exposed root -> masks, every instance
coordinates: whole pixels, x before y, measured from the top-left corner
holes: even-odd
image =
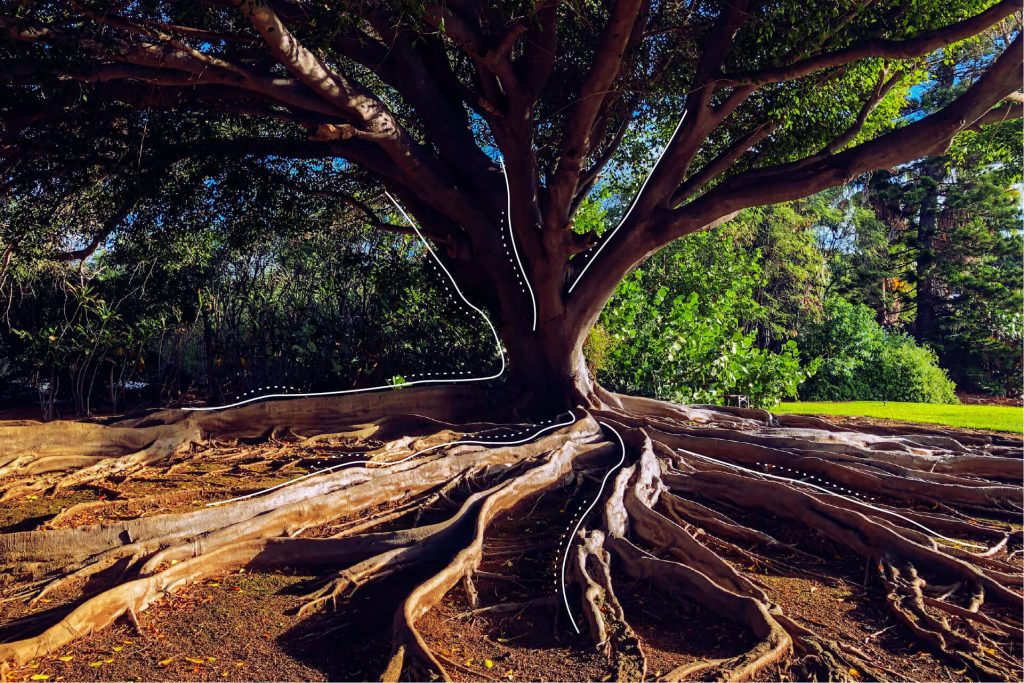
[[[630,589],[649,583],[671,599],[734,623],[745,644],[727,653],[683,662],[660,674],[661,680],[742,679],[779,675],[821,680],[901,678],[905,672],[872,660],[872,638],[854,643],[826,633],[791,608],[770,578],[784,575],[836,580],[851,557],[849,574],[875,568],[864,595],[897,619],[899,632],[980,679],[1011,678],[1020,671],[1022,624],[1020,506],[1021,448],[1006,439],[931,429],[847,429],[810,417],[774,416],[759,410],[677,406],[597,391],[590,414],[578,408],[572,425],[457,422],[480,411],[483,394],[467,389],[405,390],[342,400],[294,400],[205,413],[166,411],[109,426],[66,423],[1,426],[0,492],[8,498],[87,485],[106,487],[115,501],[79,503],[34,531],[0,534],[0,568],[11,577],[0,588],[6,601],[54,599],[65,612],[32,615],[5,625],[19,639],[0,644],[0,662],[36,659],[125,616],[133,620],[153,602],[183,586],[240,567],[259,569],[305,566],[322,572],[323,580],[296,611],[301,618],[326,607],[343,611],[352,594],[387,577],[408,577],[410,589],[393,617],[391,652],[385,680],[447,678],[450,670],[474,671],[432,651],[418,625],[456,585],[463,585],[465,622],[553,603],[551,594],[531,596],[541,581],[479,570],[484,558],[512,557],[531,548],[568,564],[557,622],[574,645],[598,648],[616,680],[647,679],[650,645],[631,622]],[[161,492],[133,498],[122,480],[131,476],[207,477],[246,469],[295,479],[258,491],[225,487],[229,502],[173,513],[161,509],[189,503],[191,492]],[[599,513],[579,519],[579,532],[558,546],[552,537],[487,539],[498,519],[512,510],[532,514],[553,499],[587,499]],[[346,450],[328,472],[301,474],[298,464],[340,443]],[[523,599],[488,606],[486,586],[498,584],[523,592]],[[146,515],[94,526],[71,526],[100,512],[127,517],[131,510]],[[278,438],[254,457],[251,449],[221,444]],[[626,451],[599,426],[596,416],[623,435]],[[585,639],[573,640],[572,623],[581,627]],[[617,459],[624,465],[601,484]],[[523,443],[500,445],[503,433]]]

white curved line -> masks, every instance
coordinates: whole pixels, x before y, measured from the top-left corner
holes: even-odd
[[[572,544],[572,540],[583,522],[600,499],[604,488],[611,474],[624,463],[625,455],[625,449],[622,437],[612,426],[604,422],[598,422],[603,426],[611,430],[618,439],[621,451],[621,456],[618,463],[609,469],[602,481],[597,495],[587,509],[581,516],[570,536],[562,562],[560,576],[563,601],[574,630],[579,634],[580,630],[575,620],[571,610],[565,588],[565,573],[567,561]]]
[[[916,526],[931,535],[957,545],[963,545],[988,550],[988,546],[971,543],[947,537],[934,531],[928,527],[898,513],[890,510],[886,510],[856,498],[833,492],[819,485],[804,481],[756,471],[736,464],[723,461],[691,451],[685,450],[686,454],[695,456],[718,464],[748,472],[760,477],[766,477],[804,486],[808,486],[830,495],[842,498],[885,514],[897,517]]]
[[[481,315],[494,336],[501,362],[501,368],[497,373],[483,377],[417,380],[405,382],[400,385],[385,385],[345,390],[282,394],[266,394],[224,405],[201,407],[183,407],[182,410],[191,411],[211,411],[237,407],[265,399],[330,396],[368,392],[424,384],[481,382],[498,378],[504,373],[506,366],[504,349],[496,329],[485,312],[470,302],[464,295],[452,275],[435,253],[416,225],[393,197],[385,191],[386,196],[391,200],[422,241],[428,252],[447,276],[458,295],[466,305]]]
[[[499,156],[498,160],[502,170],[506,186],[507,203],[506,220],[508,226],[510,239],[517,262],[530,296],[532,306],[533,316],[532,331],[536,331],[537,317],[537,309],[535,295],[517,249],[512,226],[511,211],[511,202],[510,187],[506,169],[501,156]]]
[[[397,461],[385,463],[377,463],[383,465],[382,469],[391,467],[405,462],[421,454],[444,447],[467,444],[472,445],[519,445],[525,443],[550,430],[574,424],[576,420],[575,414],[569,410],[571,419],[569,422],[557,423],[544,428],[525,438],[520,440],[504,442],[472,440],[463,440],[439,444],[423,449]],[[351,461],[314,471],[294,478],[286,482],[248,494],[206,504],[206,507],[216,506],[247,499],[262,495],[292,484],[301,480],[338,469],[359,464],[374,464],[369,460],[361,460],[359,461]]]
[[[645,188],[648,182],[653,175],[666,151],[667,151],[686,117],[686,111],[684,110],[683,114],[668,141],[655,162],[650,172],[638,192],[635,196],[627,212],[620,222],[602,242],[595,253],[587,262],[575,280],[569,288],[567,293],[571,293],[591,265],[597,258],[603,249],[612,239],[617,232],[628,219],[638,200],[642,195]]]

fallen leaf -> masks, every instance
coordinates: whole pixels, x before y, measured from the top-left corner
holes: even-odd
[[[851,676],[855,678],[860,678],[860,672],[856,669],[852,667],[848,669],[848,671]]]
[[[73,660],[74,657],[71,655],[66,655],[68,656],[64,656],[58,657],[59,661],[65,662],[69,662]]]
[[[107,658],[102,660],[102,663],[107,663],[105,664],[113,663],[115,659],[111,658]]]
[[[123,650],[123,646],[115,646],[111,649],[115,652],[119,652]]]
[[[217,660],[217,658],[212,656],[208,656],[206,661],[213,662]]]
[[[91,667],[99,667],[103,665],[105,663],[102,661],[93,661],[95,662],[90,662],[89,665]]]
[[[162,667],[166,667],[167,666],[173,661],[174,657],[170,657],[170,658],[165,659],[158,662],[158,665]]]
[[[484,664],[487,669],[491,669],[494,665],[493,661],[489,659],[484,659]]]
[[[185,660],[191,663],[198,664],[204,664],[205,660],[200,658],[186,657],[185,656]]]
[[[43,674],[37,674],[39,673],[31,675],[30,679],[34,681],[44,681],[49,679],[51,675]]]
[[[508,639],[503,637],[498,637],[496,640],[496,642],[501,643],[507,643],[508,641]]]

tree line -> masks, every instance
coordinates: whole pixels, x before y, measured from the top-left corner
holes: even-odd
[[[256,167],[230,165],[211,176],[202,168],[184,169],[161,180],[167,191],[135,213],[131,226],[78,260],[62,257],[72,248],[48,220],[38,220],[38,234],[3,260],[4,322],[0,336],[7,399],[38,400],[46,417],[197,397],[223,402],[276,386],[285,391],[318,391],[394,383],[433,373],[487,371],[496,363],[493,339],[479,317],[461,307],[415,237],[376,230],[330,194],[313,198],[261,177]],[[784,398],[954,402],[954,386],[962,391],[999,395],[1018,394],[1021,365],[1021,233],[1018,228],[1020,164],[999,134],[973,135],[945,156],[928,158],[803,200],[742,212],[726,224],[673,244],[621,282],[586,343],[587,359],[602,380],[619,390],[690,403],[721,403],[728,394],[746,394],[755,405],[770,406]],[[604,183],[579,207],[577,231],[600,231],[622,212],[641,173],[639,164]],[[61,221],[95,221],[104,198],[66,208]],[[8,203],[6,221],[31,221],[27,207]]]

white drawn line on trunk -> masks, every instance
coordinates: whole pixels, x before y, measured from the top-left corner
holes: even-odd
[[[498,160],[502,170],[506,186],[507,205],[506,218],[513,251],[524,281],[528,290],[531,301],[533,318],[531,330],[536,332],[537,318],[537,308],[535,295],[517,249],[512,225],[511,212],[511,201],[510,186],[506,168],[502,158],[499,154]]]
[[[378,464],[382,466],[378,469],[386,469],[405,462],[421,454],[442,448],[458,445],[475,445],[496,446],[519,445],[526,443],[548,431],[573,424],[577,421],[575,415],[572,411],[568,411],[571,419],[567,422],[556,423],[543,428],[523,439],[504,442],[488,441],[473,439],[442,443],[421,450],[394,462],[378,463],[368,460],[351,461],[320,469],[294,478],[286,482],[251,493],[224,500],[207,503],[206,507],[216,506],[247,499],[266,494],[299,481],[315,476],[346,467],[362,464]]]
[[[425,384],[443,384],[481,382],[499,378],[506,370],[505,351],[495,327],[485,312],[470,302],[465,296],[453,276],[436,254],[417,226],[390,193],[385,193],[412,228],[423,243],[430,255],[447,276],[458,295],[466,305],[481,315],[489,327],[496,342],[501,364],[500,370],[493,374],[481,377],[442,379],[427,379],[404,382],[400,385],[385,385],[345,390],[283,394],[277,393],[261,395],[223,405],[199,407],[183,407],[182,410],[191,411],[211,411],[232,408],[267,399],[332,396],[361,393]]]
[[[604,422],[598,423],[611,430],[619,442],[621,453],[620,459],[605,475],[601,483],[599,491],[590,505],[580,517],[573,531],[569,534],[569,538],[563,558],[560,571],[561,592],[566,610],[575,631],[579,635],[580,629],[573,615],[565,589],[565,574],[568,557],[573,544],[573,540],[583,522],[599,501],[608,480],[614,471],[621,467],[625,459],[625,447],[622,437],[614,427]]]
[[[587,271],[592,263],[595,261],[603,249],[612,239],[617,232],[628,219],[637,202],[642,195],[645,188],[648,182],[653,175],[666,151],[667,151],[686,117],[685,110],[677,125],[665,146],[659,155],[646,179],[635,196],[626,214],[618,224],[601,243],[596,252],[589,259],[577,277],[569,288],[567,293],[571,293]]]

